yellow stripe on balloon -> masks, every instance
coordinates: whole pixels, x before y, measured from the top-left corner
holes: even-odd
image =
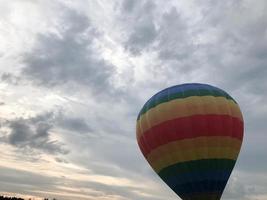
[[[174,151],[168,154],[168,153],[163,150],[161,150],[162,152],[162,156],[158,159],[154,161],[147,158],[148,161],[152,167],[157,173],[161,171],[163,169],[171,165],[177,164],[177,163],[190,161],[204,159],[229,159],[236,160],[239,152],[239,149],[238,149],[234,147],[227,147],[220,146],[216,147],[199,147],[191,149],[188,149],[180,151]]]
[[[137,140],[142,136],[142,134],[152,127],[166,121],[178,118],[191,116],[195,115],[204,114],[202,115],[208,114],[227,115],[238,118],[242,121],[242,115],[240,111],[239,107],[233,100],[229,100],[224,97],[202,96],[194,96],[182,99],[178,99],[172,100],[168,102],[160,104],[156,107],[152,108],[140,117],[140,118],[137,122],[136,131],[137,129]]]
[[[207,151],[210,147],[230,147],[234,149],[240,149],[242,142],[241,140],[227,136],[208,136],[210,137],[202,136],[204,137],[200,137],[189,139],[180,140],[172,142],[169,143],[158,147],[154,149],[147,155],[144,156],[151,161],[155,160],[159,158],[163,155],[167,155],[172,153],[173,152],[178,152],[178,151],[182,152],[187,149],[193,149],[199,147],[207,147]]]
[[[209,151],[208,149],[212,147],[231,147],[235,149],[240,149],[241,144],[242,144],[241,140],[227,136],[216,136],[208,137],[204,136],[206,137],[201,137],[189,139],[185,139],[171,142],[153,149],[149,154],[145,155],[146,158],[152,162],[160,158],[165,155],[169,155],[174,152],[181,152],[181,155],[184,150],[185,150],[197,148],[202,147],[206,147],[208,152]]]

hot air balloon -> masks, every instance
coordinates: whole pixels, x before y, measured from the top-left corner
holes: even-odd
[[[138,144],[143,155],[154,170],[169,187],[183,200],[220,200],[225,187],[236,162],[241,147],[243,136],[243,117],[237,102],[228,94],[224,91],[216,87],[207,84],[193,83],[174,86],[164,89],[153,96],[145,103],[137,118],[136,135]]]

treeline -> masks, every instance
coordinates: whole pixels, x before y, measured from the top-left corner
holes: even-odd
[[[12,197],[0,196],[0,200],[23,200],[25,199],[14,197]]]
[[[0,195],[0,200],[27,200],[22,198],[13,197],[1,196]],[[44,200],[50,200],[48,198],[44,198]],[[26,199],[28,200],[35,200],[31,198],[30,199]],[[54,197],[52,200],[56,200]]]

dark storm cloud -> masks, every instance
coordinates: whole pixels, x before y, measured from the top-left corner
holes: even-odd
[[[82,118],[74,117],[64,116],[61,112],[57,118],[57,122],[58,126],[59,126],[67,130],[76,132],[81,133],[88,133],[93,131],[93,130],[86,121],[86,120]]]
[[[36,117],[25,119],[21,118],[8,121],[5,125],[11,130],[5,141],[10,144],[19,148],[24,149],[35,149],[43,151],[47,153],[54,154],[60,153],[61,154],[65,154],[69,151],[65,149],[61,143],[55,140],[51,140],[51,134],[52,134],[51,130],[54,126],[53,121],[53,113],[44,113],[46,114],[38,115]]]
[[[74,11],[66,10],[63,18],[61,22],[64,25],[59,29],[60,35],[53,34],[47,34],[39,35],[36,46],[31,53],[26,55],[24,59],[25,68],[23,70],[24,75],[34,82],[47,87],[51,87],[71,83],[86,85],[90,89],[96,92],[104,90],[109,91],[108,89],[110,85],[110,77],[113,71],[113,66],[109,64],[103,59],[101,57],[94,46],[94,42],[99,34],[92,26],[86,16],[79,14]]]
[[[55,160],[56,161],[60,163],[70,163],[68,161],[62,158],[56,157]]]
[[[126,13],[125,16],[126,18],[127,16],[132,26],[130,26],[130,34],[125,44],[126,49],[127,49],[132,53],[136,55],[140,54],[145,48],[149,47],[149,45],[153,43],[157,35],[157,32],[156,27],[154,23],[154,19],[153,13],[155,6],[155,4],[151,1],[145,1],[142,3],[138,2],[138,3],[127,0],[123,2],[123,7],[124,11],[132,10],[134,6],[138,6],[139,9],[134,12]]]
[[[250,53],[250,45],[244,44],[244,46],[239,49],[240,54],[236,54],[234,59],[230,60],[224,68],[225,77],[229,80],[226,84],[230,86],[231,84],[235,88],[243,88],[247,92],[254,95],[263,97],[267,95],[265,85],[267,85],[267,81],[265,77],[267,76],[267,68],[266,70],[267,61],[266,57],[259,56],[254,54],[255,53]],[[264,45],[257,45],[253,39],[252,35],[246,38],[247,40],[252,42],[253,48],[260,49]],[[267,39],[261,37],[261,41],[266,44],[266,49],[267,47]],[[227,59],[223,57],[222,59]],[[258,48],[255,47],[258,46]]]
[[[156,11],[155,7],[160,5],[154,4],[146,9],[145,6],[150,1],[139,1],[133,5],[139,9],[124,15],[134,18],[133,26],[129,27],[129,38],[125,45],[133,53],[139,53],[144,50],[154,51],[158,53],[158,58],[163,61],[164,69],[161,75],[167,74],[170,76],[182,71],[184,75],[192,72],[196,69],[203,69],[200,75],[204,74],[207,78],[212,80],[216,84],[221,85],[230,91],[237,91],[243,89],[250,94],[254,94],[264,99],[266,92],[265,85],[267,85],[266,72],[267,58],[266,54],[267,46],[266,28],[267,26],[265,7],[261,10],[262,14],[251,17],[246,16],[253,10],[248,9],[243,1],[227,1],[227,3],[218,2],[196,3],[202,13],[202,19],[192,26],[182,13],[178,12],[174,7],[155,16]],[[196,42],[199,37],[204,37],[205,42],[200,40],[199,44]],[[131,3],[125,0],[123,6],[124,10],[126,5]],[[157,23],[157,30],[152,24]],[[149,29],[152,34],[147,34]],[[215,82],[212,77],[216,77]]]
[[[1,123],[1,127],[6,127],[10,129],[10,133],[6,136],[2,133],[3,137],[1,139],[8,143],[19,148],[24,148],[37,149],[43,151],[47,153],[56,154],[58,153],[67,155],[68,151],[63,144],[55,140],[51,140],[51,136],[57,131],[52,131],[58,127],[64,130],[85,135],[95,134],[93,129],[89,125],[84,118],[67,116],[67,115],[61,112],[54,112],[48,112],[39,114],[33,117],[27,118],[20,118],[12,120],[6,120]]]
[[[10,73],[3,73],[1,76],[1,80],[4,82],[6,82],[10,84],[17,85],[19,84],[20,80],[20,78]]]
[[[147,46],[154,41],[155,38],[157,33],[155,27],[155,26],[151,20],[144,20],[136,24],[136,26],[129,38],[126,45],[129,50],[134,54],[140,54],[141,51]]]
[[[186,58],[191,55],[195,48],[192,42],[192,35],[188,32],[188,28],[187,21],[178,13],[177,9],[173,7],[166,12],[162,14],[156,13],[156,5],[150,1],[138,2],[139,9],[134,12],[130,12],[129,16],[132,21],[133,26],[129,27],[130,34],[127,41],[125,45],[133,54],[139,54],[145,50],[153,50],[157,52],[160,59],[163,60],[181,60]],[[128,1],[124,1],[123,7],[125,10],[125,4],[131,8],[134,6]],[[155,27],[157,23],[158,28]]]
[[[135,0],[124,0],[122,6],[123,10],[127,12],[132,11],[138,2]]]
[[[21,121],[23,120],[19,120],[17,121],[11,122],[10,126],[9,126],[11,129],[11,134],[9,136],[8,141],[13,145],[20,144],[18,143],[24,142],[29,140],[29,139],[33,134],[33,133],[29,126],[25,124],[26,123]]]
[[[209,1],[207,4],[197,3],[197,5],[201,7],[203,19],[197,25],[198,35],[211,31],[210,40],[198,46],[198,51],[203,53],[205,60],[204,64],[208,66],[212,69],[216,69],[216,76],[222,85],[230,88],[239,89],[243,87],[247,89],[249,93],[266,91],[259,87],[266,84],[264,76],[266,76],[265,66],[267,61],[266,56],[267,43],[266,32],[267,23],[266,18],[266,6],[263,5],[263,9],[258,11],[258,14],[253,13],[258,5],[255,3],[255,8],[251,7],[251,2],[240,1],[214,2]]]
[[[188,28],[186,23],[185,21],[175,8],[172,8],[171,10],[163,15],[158,38],[159,42],[159,44],[157,48],[159,52],[159,58],[163,60],[181,60],[186,58],[192,54],[194,50],[191,43],[191,39],[192,39],[188,32]]]

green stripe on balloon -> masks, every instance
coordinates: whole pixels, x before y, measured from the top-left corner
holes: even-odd
[[[236,160],[226,159],[204,159],[200,160],[196,160],[179,163],[167,167],[161,170],[158,174],[160,177],[165,179],[168,177],[173,176],[173,174],[174,172],[178,174],[183,173],[188,173],[197,171],[202,172],[209,170],[224,170],[233,169],[234,166],[236,162]]]

